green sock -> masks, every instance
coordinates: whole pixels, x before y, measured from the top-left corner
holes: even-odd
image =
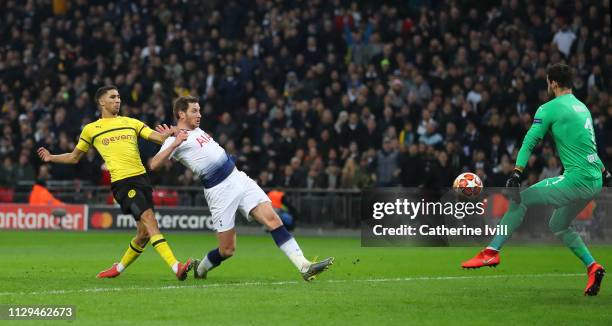
[[[569,229],[554,233],[583,263],[587,267],[595,261],[595,260],[586,246],[578,233]]]
[[[493,248],[499,251],[503,245],[511,236],[515,229],[522,224],[523,219],[526,212],[527,208],[524,204],[518,204],[511,200],[508,211],[504,215],[499,225],[506,225],[508,232],[506,235],[500,234],[495,235],[493,239],[490,243],[488,247]]]
[[[550,230],[583,262],[585,266],[588,266],[595,261],[579,234],[571,229],[570,228],[571,223],[575,218],[578,213],[587,203],[578,202],[562,207],[558,208],[554,211],[549,223]]]

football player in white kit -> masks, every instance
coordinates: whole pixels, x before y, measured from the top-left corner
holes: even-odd
[[[195,278],[206,278],[208,272],[221,264],[221,262],[234,254],[236,241],[235,222],[235,214],[237,210],[249,220],[253,217],[268,229],[277,245],[288,257],[300,272],[306,281],[310,281],[333,264],[334,258],[330,257],[318,262],[312,262],[306,259],[297,242],[287,230],[273,208],[269,198],[259,186],[243,172],[236,168],[233,160],[217,142],[199,127],[201,116],[198,97],[184,96],[177,99],[174,104],[173,113],[178,122],[175,128],[175,135],[166,139],[160,150],[150,162],[150,170],[155,170],[170,158],[177,160],[199,176],[204,188],[204,194],[212,214],[213,224],[217,234],[219,246],[207,253],[201,261],[195,260]]]

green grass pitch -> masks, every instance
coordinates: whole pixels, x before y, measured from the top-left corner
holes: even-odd
[[[583,297],[582,293],[586,280],[584,268],[569,250],[561,246],[507,246],[502,254],[502,264],[497,268],[463,271],[458,264],[477,252],[478,248],[361,248],[359,238],[331,238],[297,237],[308,258],[336,256],[335,266],[311,283],[304,282],[288,260],[268,235],[239,237],[236,255],[210,274],[208,280],[194,280],[191,273],[187,281],[179,282],[151,247],[119,278],[99,280],[94,276],[120,258],[132,235],[128,233],[0,232],[0,304],[68,304],[77,306],[76,321],[47,322],[81,325],[128,324],[158,325],[179,324],[217,325],[323,325],[458,324],[611,324],[612,282],[605,278],[599,297]],[[216,244],[213,234],[197,234],[167,233],[166,237],[178,258],[200,257]],[[592,252],[604,266],[612,266],[612,247],[594,246]],[[19,325],[38,324],[42,321],[20,321]]]

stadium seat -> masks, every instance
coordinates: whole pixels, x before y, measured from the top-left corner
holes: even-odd
[[[106,199],[105,201],[107,205],[114,205],[115,203],[114,197],[112,193],[113,192],[109,192],[107,196],[106,195]]]
[[[8,203],[13,202],[14,196],[14,190],[11,188],[0,187],[0,202],[3,202]]]
[[[177,190],[161,189],[153,191],[153,201],[156,206],[170,206],[174,207],[179,205],[179,198]]]
[[[110,172],[106,169],[102,169],[100,181],[99,185],[107,185],[107,186],[111,184],[111,177]]]

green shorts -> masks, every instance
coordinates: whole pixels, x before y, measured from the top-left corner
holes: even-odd
[[[550,205],[556,207],[566,206],[575,202],[594,199],[601,191],[602,187],[602,178],[594,179],[580,175],[572,174],[566,174],[555,177],[545,179],[520,192],[521,199],[521,203],[527,206],[538,205]]]

